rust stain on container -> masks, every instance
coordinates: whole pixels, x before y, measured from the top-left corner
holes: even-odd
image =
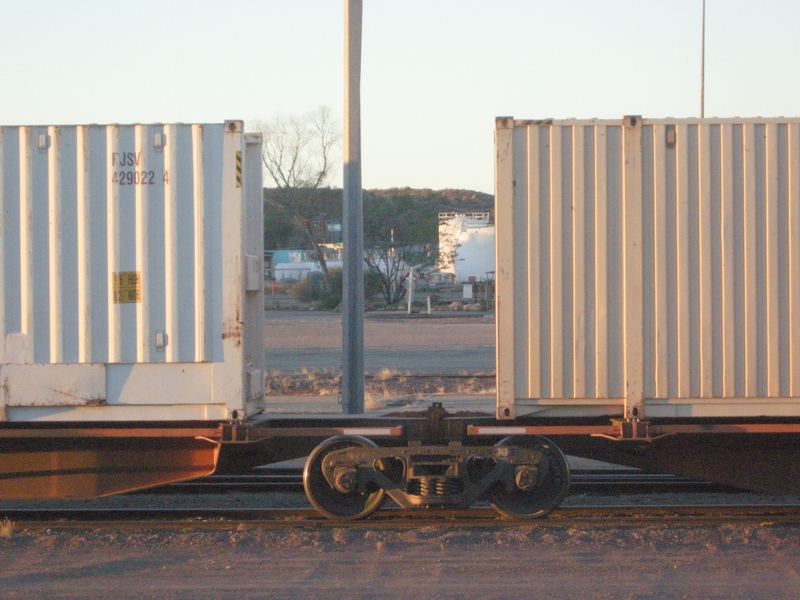
[[[224,324],[221,337],[223,340],[230,339],[234,339],[237,347],[241,345],[242,331],[242,323],[237,319],[228,321]]]
[[[102,406],[106,404],[106,398],[88,398],[79,396],[75,393],[75,389],[65,390],[50,388],[48,389],[56,396],[64,397],[65,401],[63,404],[56,402],[46,404],[56,406],[60,405],[69,406],[74,405],[78,402],[85,406]]]

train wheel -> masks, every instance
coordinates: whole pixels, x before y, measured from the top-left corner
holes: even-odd
[[[354,520],[363,518],[378,510],[384,501],[385,493],[381,488],[368,492],[360,492],[356,489],[348,493],[344,493],[331,486],[326,479],[322,471],[322,464],[325,456],[334,451],[356,446],[369,447],[378,447],[375,443],[365,438],[357,437],[335,437],[327,440],[315,448],[307,459],[303,474],[303,483],[306,494],[312,505],[325,516],[334,519]]]
[[[518,446],[538,450],[543,456],[543,460],[534,469],[526,470],[524,465],[517,467],[515,481],[516,487],[510,491],[505,487],[498,487],[491,492],[490,500],[493,507],[503,515],[513,518],[538,518],[549,513],[560,505],[567,493],[569,485],[569,467],[565,457],[558,447],[545,438],[537,436],[504,438],[497,446]]]

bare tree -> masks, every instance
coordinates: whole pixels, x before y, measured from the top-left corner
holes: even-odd
[[[405,283],[409,273],[408,267],[403,256],[402,249],[398,249],[392,243],[378,247],[365,250],[364,260],[369,271],[376,275],[380,284],[380,292],[388,305],[397,304],[406,294]]]
[[[329,185],[335,173],[336,155],[341,139],[341,133],[327,106],[301,116],[278,115],[267,123],[254,123],[254,128],[264,136],[262,156],[266,172],[275,183],[277,189],[265,191],[265,201],[286,210],[306,236],[313,260],[320,264],[325,291],[330,292],[331,284],[325,255],[321,245],[325,235],[326,224],[341,214],[341,194],[330,193]]]
[[[403,299],[406,294],[406,283],[410,273],[410,267],[413,266],[415,272],[429,268],[436,262],[436,251],[429,245],[391,242],[387,244],[376,245],[365,251],[364,260],[369,271],[375,275],[380,283],[380,291],[387,304],[395,304]]]

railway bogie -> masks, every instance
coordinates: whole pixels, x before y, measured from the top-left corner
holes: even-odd
[[[548,440],[538,437],[513,439],[508,438],[493,446],[467,446],[457,443],[441,446],[378,447],[364,438],[333,437],[317,447],[307,460],[304,471],[304,487],[310,501],[320,512],[332,518],[352,519],[366,516],[379,507],[385,494],[403,508],[426,508],[435,507],[468,508],[483,498],[491,498],[492,505],[500,512],[513,517],[528,518],[543,516],[558,506],[566,494],[569,484],[569,469],[563,454]]]

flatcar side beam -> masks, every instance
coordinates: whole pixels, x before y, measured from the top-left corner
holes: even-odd
[[[49,430],[25,431],[28,436],[0,436],[0,500],[53,499],[74,499],[99,497],[207,476],[215,472],[220,450],[219,436],[196,436],[197,431],[174,429],[156,436],[121,435],[126,430],[115,428],[107,435],[87,435],[87,430],[66,430],[55,436],[44,434]]]

